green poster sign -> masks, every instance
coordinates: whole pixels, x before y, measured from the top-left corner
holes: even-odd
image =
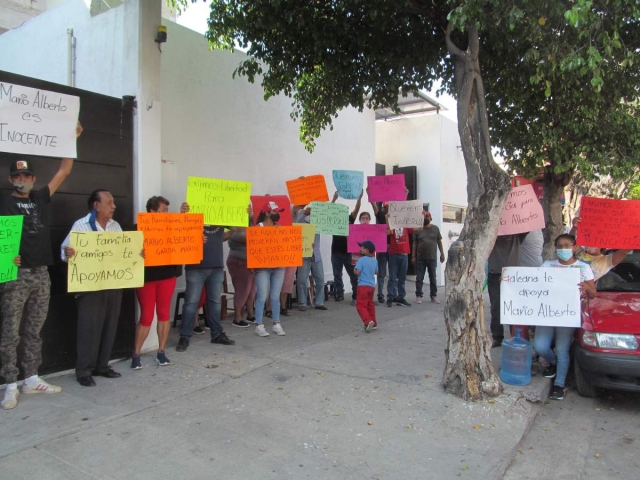
[[[17,279],[18,268],[14,263],[14,258],[19,255],[20,242],[21,238],[23,221],[23,216],[18,215],[14,216],[0,216],[0,284]]]

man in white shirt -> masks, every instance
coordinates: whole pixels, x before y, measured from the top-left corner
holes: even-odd
[[[78,381],[82,386],[91,387],[96,385],[93,376],[100,376],[108,378],[117,378],[122,375],[109,367],[109,361],[116,334],[121,305],[122,289],[107,290],[81,293],[76,295],[76,302],[78,311],[76,376]],[[88,200],[89,214],[75,222],[70,231],[97,231],[122,232],[121,226],[112,218],[116,207],[113,197],[107,190],[98,189],[91,194]],[[70,233],[65,239],[61,248],[61,259],[66,262],[76,254],[75,250],[70,245]]]

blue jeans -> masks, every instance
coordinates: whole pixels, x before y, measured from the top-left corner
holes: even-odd
[[[423,297],[423,292],[422,288],[424,282],[425,272],[428,271],[428,275],[430,286],[430,297],[435,298],[437,294],[436,272],[437,264],[437,259],[416,259],[416,297]]]
[[[557,366],[557,371],[554,384],[557,386],[564,387],[566,378],[570,364],[570,348],[576,328],[562,327],[536,326],[535,332],[534,347],[538,354],[547,360],[552,364]],[[550,348],[555,335],[555,352]]]
[[[343,267],[345,268],[350,279],[352,290],[352,298],[355,300],[357,296],[358,277],[354,274],[354,266],[352,263],[352,257],[351,253],[339,253],[331,255],[331,260],[333,272],[335,292],[335,297],[337,298],[344,295],[343,271]]]
[[[322,261],[316,263],[312,257],[310,258],[303,258],[303,265],[297,268],[297,298],[299,306],[306,306],[307,304],[308,280],[310,271],[313,276],[315,287],[315,306],[321,306],[324,302],[324,274]]]
[[[221,323],[221,295],[223,287],[224,268],[218,268],[196,269],[185,269],[186,285],[184,305],[182,311],[182,320],[180,330],[180,337],[184,337],[190,339],[192,333],[194,321],[202,289],[204,284],[206,289],[208,321],[210,327],[211,339],[217,338],[223,331]]]
[[[408,265],[408,254],[389,254],[389,278],[387,288],[387,300],[404,299],[406,295],[405,284]]]
[[[376,256],[378,263],[377,288],[378,296],[384,297],[384,282],[387,275],[388,253],[385,252],[381,253],[377,253]]]
[[[257,289],[256,293],[255,314],[256,317],[255,322],[259,325],[263,323],[264,309],[268,296],[271,300],[272,316],[273,322],[279,322],[280,310],[280,292],[283,284],[285,273],[285,268],[266,268],[255,270],[255,280]]]

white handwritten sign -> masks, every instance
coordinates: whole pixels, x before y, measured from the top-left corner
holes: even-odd
[[[389,226],[391,229],[400,228],[421,228],[424,223],[424,218],[422,213],[423,209],[423,202],[420,200],[410,200],[412,201],[396,202],[389,202]]]
[[[505,267],[502,272],[500,293],[501,303],[501,323],[505,324],[550,326],[559,327],[571,327],[578,328],[581,324],[581,305],[578,285],[580,281],[580,268]]]
[[[79,97],[0,82],[0,151],[13,153],[68,158],[76,158],[76,127],[78,119],[80,104]]]
[[[510,192],[501,217],[498,232],[498,236],[523,233],[545,228],[544,214],[542,207],[535,194],[532,185],[528,184],[513,188]]]

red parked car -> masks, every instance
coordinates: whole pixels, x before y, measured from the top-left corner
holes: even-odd
[[[574,343],[574,372],[577,391],[581,396],[590,397],[596,396],[599,388],[640,392],[640,249],[629,253],[622,262],[596,282],[597,297],[589,302],[582,315],[582,327],[577,330]]]

